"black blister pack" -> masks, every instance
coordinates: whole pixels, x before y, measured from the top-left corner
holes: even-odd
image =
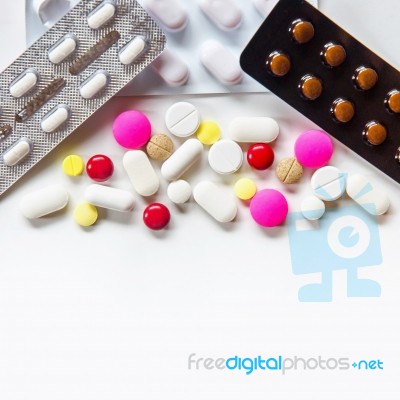
[[[240,61],[244,71],[334,137],[396,181],[400,183],[400,163],[398,157],[400,142],[400,72],[385,61],[307,2],[303,0],[280,0],[242,53]],[[346,122],[338,122],[333,111],[339,99],[353,107],[354,115]],[[315,77],[315,82],[310,82],[309,88],[316,97],[312,100],[306,98],[300,88],[307,76]],[[327,49],[332,50],[332,56],[337,66],[328,65],[326,61]],[[340,51],[335,53],[337,49],[344,50],[344,60],[336,60],[340,55]],[[372,86],[365,90],[359,87],[360,82]],[[294,26],[299,26],[298,36],[294,36]],[[299,28],[313,28],[312,34],[306,31]],[[271,59],[276,60],[276,64],[271,69]],[[313,83],[321,84],[319,92]],[[371,76],[377,81],[371,82]]]

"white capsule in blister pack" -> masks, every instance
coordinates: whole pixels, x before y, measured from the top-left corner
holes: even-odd
[[[119,52],[119,59],[122,64],[127,65],[131,64],[137,60],[146,50],[147,45],[146,40],[143,36],[136,36],[123,47]]]
[[[39,77],[39,76],[36,70],[32,68],[28,68],[15,79],[11,83],[9,87],[10,94],[14,97],[17,98],[24,96],[34,88],[36,87]]]
[[[6,166],[10,167],[18,164],[29,155],[33,147],[32,143],[29,139],[25,138],[21,138],[9,147],[2,155],[3,162]]]
[[[55,64],[59,64],[69,57],[77,48],[78,42],[77,38],[74,35],[69,34],[65,35],[56,43],[48,50],[48,57],[51,62]]]
[[[44,116],[41,122],[41,126],[42,130],[48,133],[53,132],[57,130],[69,119],[71,115],[71,111],[69,107],[64,104],[60,104],[55,107],[49,112]]]
[[[96,96],[100,91],[106,87],[110,78],[108,72],[103,70],[99,70],[94,73],[82,83],[79,90],[81,96],[85,99],[90,99]]]
[[[116,6],[113,1],[109,0],[105,0],[88,15],[87,20],[88,25],[92,29],[99,29],[113,18],[116,12]]]

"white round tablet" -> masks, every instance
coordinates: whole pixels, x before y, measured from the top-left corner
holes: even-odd
[[[235,142],[231,140],[220,140],[213,145],[210,149],[208,156],[208,160],[211,167],[214,171],[220,174],[231,174],[237,171],[241,166],[243,162],[243,152],[240,146]]]
[[[311,221],[321,219],[325,212],[325,206],[324,202],[317,197],[315,196],[310,196],[303,199],[301,205],[301,211],[303,215],[306,219],[311,220]]]
[[[171,182],[168,186],[167,193],[168,197],[173,203],[178,204],[183,204],[187,202],[190,198],[192,193],[192,189],[190,184],[187,181],[183,180],[179,180],[177,181]]]
[[[174,104],[167,110],[165,120],[166,125],[169,131],[176,136],[181,137],[187,137],[195,133],[199,126],[200,122],[200,116],[198,111],[196,107],[190,103],[186,102],[179,102]]]
[[[311,179],[311,183],[312,189],[315,195],[322,200],[327,201],[332,201],[336,200],[341,197],[344,193],[346,188],[346,174],[339,170],[338,168],[330,166],[326,166],[319,169],[314,173]]]

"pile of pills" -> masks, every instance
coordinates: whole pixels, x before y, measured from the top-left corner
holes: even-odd
[[[104,184],[114,173],[114,163],[107,155],[95,154],[85,162],[78,155],[69,155],[64,159],[62,167],[65,174],[72,177],[80,176],[85,170],[88,177],[94,182],[86,188],[84,195],[86,201],[76,207],[73,214],[76,222],[83,227],[93,225],[98,217],[97,207],[129,213],[136,204],[135,194],[145,197],[154,196],[160,189],[160,179],[151,160],[162,162],[160,172],[162,178],[169,182],[167,190],[168,199],[175,204],[185,204],[193,197],[196,203],[218,222],[225,223],[233,221],[237,214],[237,204],[232,193],[249,206],[249,214],[258,225],[269,228],[283,224],[290,208],[285,197],[280,191],[269,188],[258,190],[255,181],[248,177],[242,177],[236,181],[230,194],[212,181],[204,180],[194,185],[182,179],[183,175],[199,162],[208,146],[208,166],[216,173],[224,176],[234,174],[239,170],[246,159],[250,167],[256,171],[266,170],[272,166],[275,158],[273,144],[279,134],[279,127],[276,121],[267,117],[240,117],[232,120],[224,138],[218,125],[215,121],[201,121],[200,112],[192,103],[179,102],[172,105],[166,112],[165,123],[168,130],[174,136],[186,139],[175,151],[172,138],[165,134],[152,134],[151,123],[144,113],[131,109],[118,115],[113,124],[113,134],[117,143],[127,150],[122,159],[123,169],[134,190],[117,189]],[[365,177],[358,175],[349,176],[333,166],[327,166],[333,154],[333,142],[325,132],[312,129],[299,135],[294,146],[294,155],[278,161],[275,171],[276,178],[287,185],[299,182],[303,174],[303,168],[315,169],[311,182],[312,196],[306,197],[301,203],[301,209],[305,218],[312,220],[321,218],[325,211],[325,202],[337,200],[345,193],[368,212],[377,215],[385,213],[389,206],[389,200],[383,192],[375,188]],[[21,210],[24,216],[33,219],[58,211],[68,204],[68,193],[61,186],[51,186],[25,196],[21,203]],[[143,210],[143,223],[152,230],[164,229],[172,217],[167,205],[154,201]],[[241,143],[250,143],[245,158]]]

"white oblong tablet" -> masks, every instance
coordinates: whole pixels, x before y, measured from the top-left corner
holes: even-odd
[[[24,158],[28,156],[31,151],[33,147],[32,143],[29,139],[25,138],[21,138],[2,153],[2,157],[4,164],[8,166],[13,166],[19,164]]]
[[[228,130],[228,137],[232,140],[243,143],[269,143],[274,141],[278,137],[280,129],[278,124],[274,119],[267,117],[238,117],[231,121]]]
[[[202,154],[203,150],[203,146],[199,140],[195,139],[189,139],[180,146],[163,164],[161,168],[161,173],[163,177],[167,180],[172,181],[178,180],[182,175],[192,167],[195,162],[199,160]]]
[[[105,0],[90,13],[87,17],[87,23],[91,29],[97,29],[101,27],[113,18],[116,12],[116,7],[114,3],[110,0]]]
[[[198,111],[196,107],[190,103],[186,102],[179,102],[174,104],[167,110],[165,120],[166,125],[169,131],[173,134],[178,137],[187,137],[195,133],[199,127],[200,121],[200,116]]]
[[[127,212],[132,210],[135,203],[135,199],[132,193],[128,191],[97,184],[92,184],[86,188],[84,196],[87,202],[95,206],[122,212]]]
[[[216,25],[218,27],[223,30],[231,30],[237,28],[241,24],[242,20],[242,14],[240,9],[236,5],[234,1],[230,0],[198,0],[198,3],[201,9]]]
[[[302,200],[301,207],[301,211],[303,215],[306,219],[311,220],[311,221],[320,219],[324,215],[326,207],[325,206],[324,202],[322,200],[315,196],[308,196]]]
[[[42,118],[41,123],[41,129],[46,132],[49,133],[56,131],[59,128],[70,118],[71,114],[70,108],[64,104],[59,104],[51,110]]]
[[[147,9],[164,28],[171,31],[177,31],[182,30],[186,26],[188,18],[185,9],[182,7],[180,2],[176,0],[145,0],[145,6]]]
[[[20,204],[20,210],[25,217],[29,219],[35,219],[55,212],[65,208],[69,200],[68,192],[61,186],[57,185],[53,185],[30,193],[23,198]]]
[[[330,166],[326,166],[321,168],[314,172],[311,179],[311,183],[312,189],[315,195],[322,200],[327,201],[332,201],[336,200],[341,197],[344,193],[346,188],[346,174],[339,170],[338,168]]]
[[[170,86],[173,87],[184,85],[187,81],[189,76],[189,70],[187,64],[173,52],[169,49],[165,49],[162,54],[153,61],[150,65],[153,70]]]
[[[219,222],[224,223],[232,221],[237,216],[237,208],[236,204],[231,196],[223,191],[223,190],[214,183],[209,181],[204,181],[197,184],[194,189],[193,193],[195,201],[208,213]]]
[[[29,68],[19,75],[16,79],[12,81],[9,87],[9,92],[13,97],[18,98],[23,96],[35,87],[38,81],[39,76],[36,70],[32,69],[33,68]]]
[[[264,18],[267,17],[272,10],[275,6],[277,4],[278,0],[253,0],[254,5],[259,12]]]
[[[215,40],[209,40],[202,43],[200,50],[200,58],[202,63],[205,67],[217,80],[226,85],[234,85],[239,83],[243,77],[243,73],[239,64],[239,61],[231,51]]]
[[[106,71],[102,70],[97,70],[82,83],[79,90],[82,97],[86,99],[90,99],[97,95],[99,92],[107,86],[109,79],[109,75]]]
[[[346,189],[347,195],[368,212],[373,215],[380,215],[384,214],[389,210],[390,202],[388,195],[382,190],[371,183],[368,178],[360,174],[354,174],[347,177]]]
[[[142,196],[150,196],[156,193],[159,188],[159,178],[155,171],[146,154],[140,150],[133,150],[125,153],[123,160],[123,166],[136,192]]]
[[[120,50],[118,55],[119,59],[122,64],[127,65],[131,64],[135,61],[145,52],[147,48],[147,44],[146,39],[142,36],[136,36],[124,46]]]
[[[243,160],[243,152],[240,146],[235,142],[231,140],[220,140],[211,146],[208,156],[209,165],[214,171],[220,174],[231,174],[235,172],[242,166]]]
[[[55,64],[59,64],[72,54],[76,50],[77,44],[77,40],[75,36],[67,34],[54,44],[48,51],[48,57],[50,61]]]
[[[168,186],[167,193],[168,197],[173,203],[178,204],[183,204],[187,202],[190,198],[192,194],[192,190],[191,186],[187,181],[183,180],[177,180],[179,181],[171,182]]]

